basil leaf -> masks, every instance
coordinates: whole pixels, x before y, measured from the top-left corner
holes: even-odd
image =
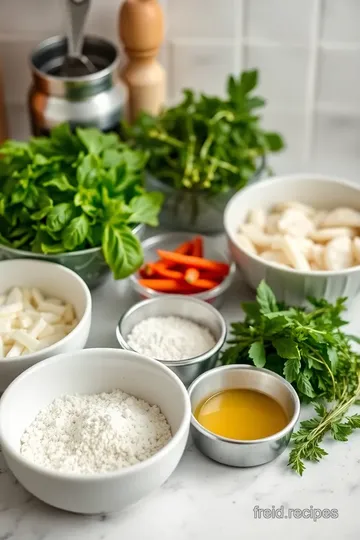
[[[70,184],[65,174],[61,174],[63,175],[56,176],[45,182],[43,184],[44,187],[54,187],[60,191],[62,192],[69,191],[76,191],[76,188]]]
[[[72,219],[71,221],[64,230],[62,234],[62,239],[64,247],[68,251],[72,251],[82,244],[85,240],[88,234],[89,228],[89,223],[88,219],[84,213],[80,216]]]
[[[103,237],[102,246],[105,259],[112,271],[115,279],[122,279],[127,277],[140,267],[143,262],[143,255],[141,245],[138,239],[132,232],[130,228],[125,225],[117,226],[108,223],[105,227]]]
[[[129,205],[130,210],[132,214],[128,220],[129,223],[144,223],[154,227],[158,225],[158,214],[162,205],[164,197],[162,193],[154,192],[141,195],[132,199]]]
[[[103,138],[102,134],[98,129],[94,128],[77,128],[77,135],[82,143],[90,154],[98,155],[103,149]]]
[[[99,175],[98,171],[100,164],[97,157],[94,155],[89,154],[83,158],[79,165],[77,169],[77,181],[79,185],[88,188],[94,187],[98,183]]]
[[[0,148],[3,158],[0,162],[0,242],[36,253],[59,253],[101,246],[104,236],[104,226],[108,224],[107,237],[109,249],[114,242],[122,245],[123,264],[119,264],[118,255],[114,250],[109,257],[119,276],[128,275],[136,269],[142,253],[137,239],[133,239],[130,227],[126,226],[132,215],[138,220],[154,224],[160,208],[159,198],[156,194],[148,198],[136,199],[144,194],[143,179],[143,170],[147,155],[142,150],[133,150],[114,133],[105,134],[95,128],[80,128],[74,133],[66,123],[53,129],[49,138],[35,137],[28,142],[7,141]]]
[[[74,214],[74,207],[72,203],[61,203],[56,205],[55,205],[47,215],[46,224],[49,231],[54,232],[60,231],[72,218]]]

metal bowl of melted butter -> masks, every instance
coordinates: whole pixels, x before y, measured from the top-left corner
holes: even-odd
[[[291,385],[282,377],[266,369],[247,365],[220,366],[199,376],[190,386],[188,390],[192,406],[191,431],[194,443],[203,454],[220,463],[237,467],[250,467],[264,464],[277,458],[287,447],[300,412],[300,402],[297,394]]]

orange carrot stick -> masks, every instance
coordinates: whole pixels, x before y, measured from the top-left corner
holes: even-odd
[[[187,267],[192,267],[207,270],[214,271],[220,274],[225,275],[229,272],[229,265],[227,264],[198,257],[180,254],[163,250],[157,250],[159,257],[164,260],[174,262],[178,264],[181,264]]]
[[[177,253],[185,255],[191,253],[193,248],[193,242],[191,241],[187,241],[177,246],[174,251]]]
[[[215,281],[221,281],[227,276],[222,273],[220,273],[212,271],[201,270],[200,272],[200,276],[198,276],[202,279],[205,279]]]
[[[194,268],[188,268],[185,273],[184,278],[187,283],[191,284],[199,279],[200,275],[200,273],[198,269]]]
[[[183,273],[179,271],[169,269],[165,263],[161,262],[157,262],[155,263],[148,263],[146,266],[150,268],[151,272],[148,276],[159,276],[167,278],[179,280],[183,279]]]
[[[196,291],[193,287],[185,283],[179,282],[178,280],[170,279],[139,279],[138,282],[145,287],[161,292],[166,292],[189,293]]]
[[[190,254],[192,253],[193,243],[192,241],[188,241],[181,244],[174,249],[174,252],[186,255],[186,254]],[[169,261],[163,261],[157,260],[156,263],[160,262],[164,265],[162,266],[169,268],[173,268],[177,263]]]
[[[218,286],[219,283],[216,281],[209,280],[200,278],[200,279],[197,280],[191,283],[192,286],[196,288],[204,289],[208,290],[212,289],[217,286]]]
[[[198,257],[203,257],[203,242],[202,237],[198,236],[194,238],[193,243],[193,249],[191,255]]]

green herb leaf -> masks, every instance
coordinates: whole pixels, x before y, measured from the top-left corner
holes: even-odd
[[[264,135],[266,143],[267,146],[270,151],[275,152],[282,150],[284,147],[284,143],[282,137],[277,133],[276,133],[269,132]]]
[[[287,359],[284,365],[284,368],[283,373],[286,380],[291,383],[295,381],[300,371],[301,363],[300,359],[295,357],[292,357]]]
[[[262,366],[263,368],[266,363],[266,355],[264,345],[262,342],[255,342],[250,346],[249,351],[249,357],[252,359],[255,366],[261,368]]]
[[[154,192],[150,193],[146,193],[132,199],[129,208],[132,213],[128,221],[130,223],[144,223],[154,227],[158,225],[158,214],[161,208],[164,198],[162,193]]]
[[[63,231],[62,236],[63,245],[67,251],[72,251],[82,245],[85,241],[87,237],[89,230],[89,223],[88,219],[84,213],[78,217],[73,218]]]
[[[260,311],[265,314],[278,311],[278,308],[275,296],[270,288],[265,281],[261,281],[260,285],[258,286],[256,299],[260,307]]]
[[[240,84],[244,94],[246,94],[250,92],[257,86],[258,82],[258,71],[256,70],[250,70],[242,73],[240,80]]]
[[[127,277],[140,267],[143,261],[143,255],[140,242],[132,232],[130,228],[126,226],[115,226],[107,223],[104,230],[103,241],[103,252],[106,261],[113,272],[115,279],[121,279]]]
[[[260,311],[259,307],[256,303],[252,302],[242,302],[241,306],[244,312],[249,318],[250,319],[257,322],[260,320]]]
[[[46,226],[50,232],[56,232],[62,230],[72,218],[74,215],[74,207],[72,203],[59,203],[53,207],[47,215],[46,220]]]
[[[308,377],[307,377],[302,373],[300,372],[297,377],[296,382],[297,387],[301,393],[311,399],[315,397],[316,397],[316,395],[311,383]]]
[[[298,345],[290,338],[285,337],[281,337],[273,340],[273,344],[279,356],[286,359],[295,359],[300,360],[300,355]]]
[[[43,183],[44,188],[45,187],[54,187],[60,191],[62,192],[69,191],[76,191],[76,188],[70,184],[67,178],[64,174],[61,174],[61,175],[53,177],[49,180]]]

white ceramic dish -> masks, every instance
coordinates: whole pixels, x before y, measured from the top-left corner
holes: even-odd
[[[51,262],[27,259],[0,261],[0,295],[15,286],[30,287],[37,287],[47,295],[59,298],[73,305],[79,322],[77,326],[65,337],[58,342],[38,352],[10,359],[0,359],[0,392],[4,391],[8,384],[12,381],[21,373],[41,360],[62,353],[82,349],[85,345],[89,335],[91,320],[91,294],[85,282],[74,272],[63,266]]]
[[[128,351],[100,348],[59,355],[37,364],[18,377],[4,393],[0,402],[0,439],[6,462],[17,479],[28,491],[50,505],[73,512],[82,513],[105,513],[119,510],[145,496],[165,482],[176,467],[184,451],[188,436],[191,414],[190,399],[182,382],[170,369],[156,361]],[[94,474],[67,474],[51,471],[30,462],[20,454],[20,437],[40,410],[62,394],[95,393],[112,390],[117,388],[159,406],[170,424],[173,436],[166,446],[149,459],[130,467],[118,471]]]
[[[231,199],[226,208],[224,216],[224,224],[232,256],[243,273],[248,283],[252,288],[256,288],[263,278],[274,291],[278,299],[290,304],[299,305],[306,303],[307,296],[323,297],[332,302],[343,295],[349,298],[348,307],[360,291],[360,267],[353,267],[340,271],[322,271],[302,272],[292,269],[278,266],[263,259],[256,255],[252,255],[244,251],[236,242],[236,234],[240,225],[244,223],[251,209],[257,207],[269,209],[276,203],[290,201],[296,201],[307,204],[320,209],[332,209],[343,206],[347,206],[360,211],[360,186],[342,179],[314,174],[299,174],[286,176],[275,177],[244,189],[239,192]]]

